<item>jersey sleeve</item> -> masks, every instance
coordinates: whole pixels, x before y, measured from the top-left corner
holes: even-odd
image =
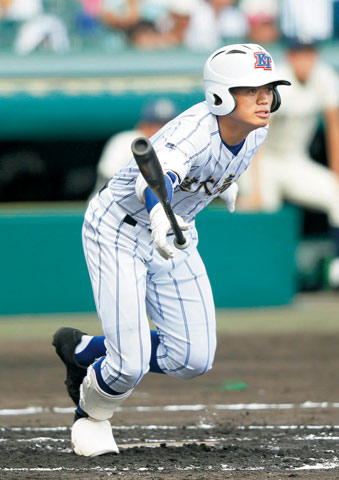
[[[177,175],[179,183],[181,183],[193,166],[205,161],[211,142],[209,130],[196,118],[180,119],[172,124],[173,125],[158,138],[157,138],[153,144],[164,172],[171,171]]]
[[[175,175],[175,182],[173,182],[173,187],[180,183],[185,177],[190,168],[190,163],[189,159],[182,151],[168,147],[164,146],[160,150],[156,150],[157,155],[163,171],[164,175],[168,172],[173,172]],[[141,173],[137,177],[136,182],[135,189],[137,197],[141,203],[145,203],[145,191],[148,185]]]

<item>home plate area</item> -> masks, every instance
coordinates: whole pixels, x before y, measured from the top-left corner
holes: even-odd
[[[231,335],[219,335],[215,364],[211,371],[190,381],[182,381],[163,375],[152,374],[146,375],[130,397],[114,415],[111,422],[115,439],[120,449],[120,455],[111,454],[92,458],[79,457],[72,452],[70,439],[74,408],[64,385],[65,371],[49,341],[29,340],[10,342],[2,341],[0,351],[0,386],[0,480],[99,480],[114,477],[127,479],[178,480],[267,480],[335,480],[339,480],[339,332],[301,332],[239,333]]]
[[[158,421],[161,411],[166,419],[186,411],[189,416],[194,412],[200,419],[199,423],[183,426],[171,424],[136,424],[113,426],[113,431],[120,448],[120,455],[111,454],[93,458],[78,457],[71,451],[69,426],[46,427],[42,426],[16,426],[0,428],[1,457],[0,478],[40,479],[81,478],[106,478],[115,475],[125,478],[137,478],[142,475],[146,478],[201,479],[209,477],[214,478],[282,478],[281,474],[298,478],[337,478],[339,463],[338,446],[339,436],[339,425],[298,425],[258,424],[256,420],[251,424],[220,423],[222,412],[237,412],[237,415],[254,416],[253,420],[260,418],[260,414],[270,412],[276,420],[276,414],[282,411],[299,414],[306,411],[316,417],[337,409],[339,404],[326,402],[318,403],[306,402],[302,404],[236,404],[214,405],[172,405],[153,408]],[[47,410],[31,407],[28,414],[22,410],[0,411],[1,416],[32,418]],[[121,412],[142,420],[145,409],[141,407],[127,407]],[[51,408],[49,414],[55,416],[67,414],[68,409]],[[215,423],[203,423],[204,416],[215,419]],[[149,407],[145,410],[150,414],[153,407]]]

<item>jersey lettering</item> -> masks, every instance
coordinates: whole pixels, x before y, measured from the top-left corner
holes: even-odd
[[[210,175],[207,179],[199,182],[198,178],[197,177],[189,178],[191,177],[186,177],[180,186],[180,189],[191,193],[196,193],[202,189],[203,188],[206,195],[210,196],[214,194],[213,193],[210,189],[208,184],[210,183],[210,184],[214,185],[217,181]],[[193,190],[191,188],[193,184],[198,184],[197,188]]]
[[[215,180],[211,175],[205,180],[199,182],[199,180],[197,177],[189,178],[191,177],[186,177],[180,186],[181,190],[192,193],[196,193],[202,189],[203,189],[205,194],[209,196],[219,193],[219,194],[225,191],[231,184],[235,176],[236,175],[232,174],[225,179],[220,187],[213,191],[212,186],[217,184],[220,180]],[[193,189],[192,188],[193,185],[197,185],[197,187]]]

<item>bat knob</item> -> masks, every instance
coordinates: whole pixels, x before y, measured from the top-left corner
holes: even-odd
[[[151,143],[148,138],[144,137],[138,137],[132,142],[131,147],[133,155],[137,157],[148,155],[149,156],[150,155],[153,148]]]
[[[185,242],[181,244],[179,243],[178,242],[176,238],[174,240],[174,246],[178,249],[185,249],[189,246],[190,242],[190,239],[184,236]]]

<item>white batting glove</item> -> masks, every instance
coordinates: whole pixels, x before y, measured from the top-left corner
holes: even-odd
[[[224,200],[226,204],[226,206],[229,212],[232,213],[235,211],[235,206],[239,188],[238,187],[237,183],[233,182],[223,193],[220,194],[220,198]]]
[[[171,247],[167,242],[167,235],[171,229],[171,226],[166,214],[161,204],[157,203],[152,209],[150,213],[150,218],[151,222],[150,226],[152,233],[151,235],[156,249],[163,258],[167,260],[174,257],[174,253]],[[181,216],[175,215],[179,225],[180,229],[184,231],[189,229],[190,225],[183,220]]]

